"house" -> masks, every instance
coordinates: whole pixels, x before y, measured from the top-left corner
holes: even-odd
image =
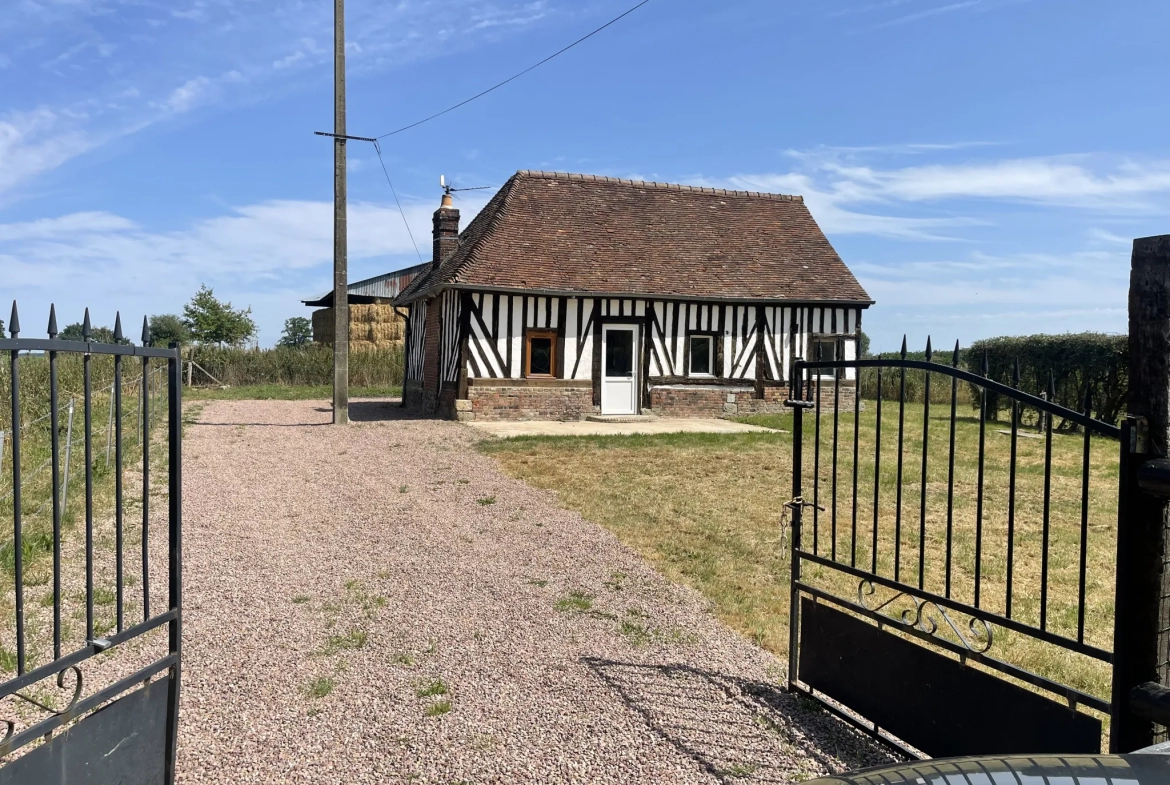
[[[401,344],[404,338],[404,320],[393,306],[393,301],[414,278],[429,269],[429,264],[425,263],[348,284],[347,293],[350,327],[350,348],[356,351],[366,348],[385,347],[394,344]],[[307,306],[318,309],[311,314],[314,343],[333,344],[334,331],[333,290],[321,296],[301,301]]]
[[[793,362],[799,358],[855,358],[862,313],[873,302],[820,231],[801,197],[629,180],[590,175],[518,171],[461,234],[458,213],[447,194],[434,215],[433,263],[394,302],[408,310],[404,406],[459,419],[576,419],[591,415],[719,416],[782,410]],[[855,384],[852,371],[843,380],[825,379],[824,385],[840,384],[839,396],[851,405]]]

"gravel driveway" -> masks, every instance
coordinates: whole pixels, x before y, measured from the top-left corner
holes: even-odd
[[[354,403],[352,427],[335,429],[323,402],[216,402],[208,403],[185,438],[185,633],[179,780],[186,783],[618,783],[788,782],[887,759],[882,751],[835,720],[778,690],[783,664],[714,620],[700,595],[663,579],[606,531],[557,505],[554,497],[504,476],[472,446],[480,436],[459,423],[404,419],[399,408],[383,402]]]

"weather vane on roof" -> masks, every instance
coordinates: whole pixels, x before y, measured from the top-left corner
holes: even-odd
[[[440,175],[440,184],[444,191],[445,195],[452,196],[456,192],[475,190],[481,190],[491,188],[491,186],[486,186],[462,188],[456,188],[452,185],[449,185],[446,180],[445,175]]]

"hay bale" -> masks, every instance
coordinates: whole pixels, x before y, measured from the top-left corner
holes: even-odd
[[[376,303],[374,304],[355,304],[350,306],[350,343],[352,349],[358,344],[368,344],[372,347],[387,347],[403,342],[405,335],[405,321],[392,305]],[[334,336],[333,331],[333,308],[325,308],[312,312],[313,338],[316,343],[332,344]]]

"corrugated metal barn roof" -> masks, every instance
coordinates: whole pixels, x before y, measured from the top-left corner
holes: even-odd
[[[429,263],[424,263],[348,284],[348,302],[356,304],[367,303],[382,299],[394,299],[417,276],[429,267]],[[333,292],[329,291],[319,297],[301,301],[306,305],[312,307],[331,307],[333,303]]]

